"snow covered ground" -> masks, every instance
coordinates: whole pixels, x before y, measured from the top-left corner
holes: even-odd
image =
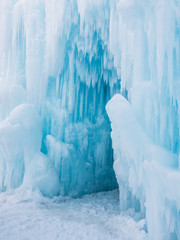
[[[120,214],[119,209],[119,195],[118,190],[87,195],[81,198],[77,199],[57,197],[52,199],[44,198],[37,193],[32,200],[32,192],[26,192],[18,190],[15,194],[9,194],[5,193],[0,195],[0,240],[53,240],[57,239],[64,240],[97,240],[109,240],[113,239],[126,240],[147,240],[147,235],[142,229],[144,221],[136,222],[131,218]]]

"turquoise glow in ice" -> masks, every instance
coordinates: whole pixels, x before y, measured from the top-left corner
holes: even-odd
[[[20,130],[16,129],[15,133],[11,132],[17,127],[14,124],[6,140],[2,137],[1,148],[1,172],[0,189],[3,190],[29,184],[39,188],[44,195],[51,196],[59,194],[77,196],[82,194],[116,188],[117,184],[113,168],[113,161],[112,142],[110,136],[111,128],[105,108],[106,103],[115,93],[120,91],[120,81],[113,63],[113,57],[108,50],[109,28],[108,24],[110,16],[109,8],[105,8],[100,11],[99,19],[104,15],[104,20],[92,19],[92,22],[85,22],[81,17],[77,1],[43,1],[39,0],[32,3],[28,1],[1,1],[1,22],[4,27],[3,36],[0,41],[1,57],[0,67],[2,85],[1,90],[1,112],[0,117],[6,126],[11,119],[7,119],[10,112],[17,106],[23,103],[35,105],[35,114],[40,115],[40,120],[30,129],[20,125],[23,130],[19,138],[20,147],[16,146],[14,152],[9,142],[9,138],[14,139]],[[24,138],[29,139],[36,126],[39,126],[36,142],[32,139],[31,146],[28,151]],[[25,105],[22,111],[24,119],[27,110]],[[87,14],[94,13],[93,8]]]
[[[52,197],[59,194],[78,196],[83,194],[101,190],[106,190],[116,187],[116,182],[113,170],[113,158],[115,162],[114,167],[120,190],[120,206],[122,211],[132,207],[139,211],[141,216],[146,217],[149,236],[152,240],[180,239],[180,204],[179,187],[180,183],[179,162],[180,118],[179,114],[180,96],[180,0],[77,0],[0,0],[0,24],[1,28],[0,49],[0,190],[3,191],[19,187],[38,189],[46,196]],[[127,100],[122,97],[112,97],[117,93],[121,93]],[[110,121],[105,110],[105,104],[110,100],[107,106]],[[113,131],[110,138],[111,126]]]

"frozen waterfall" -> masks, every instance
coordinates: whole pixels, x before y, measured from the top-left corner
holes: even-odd
[[[0,145],[1,149],[0,156],[0,189],[3,191],[7,189],[17,187],[24,184],[39,188],[42,193],[47,196],[53,196],[59,194],[77,196],[86,193],[112,189],[117,187],[113,166],[112,142],[110,136],[110,125],[105,108],[106,103],[115,93],[120,91],[120,83],[114,63],[113,57],[108,48],[110,10],[107,6],[108,2],[104,2],[102,9],[95,8],[95,1],[88,11],[82,2],[57,0],[50,1],[6,1],[0,0],[0,25],[4,28],[2,37],[0,39],[0,50],[1,54],[0,65],[1,80],[0,99],[0,118],[3,132],[6,124],[6,134],[0,136]],[[22,116],[17,114],[16,122],[11,123],[11,111],[16,112],[16,107],[24,103],[34,105],[37,113],[29,114],[28,121],[32,122],[27,134],[21,125]],[[32,139],[32,141],[28,141],[29,147],[27,149],[25,139]],[[99,17],[90,20],[91,13]],[[40,120],[36,122],[34,118],[39,113]],[[31,137],[33,133],[37,133],[35,140]],[[49,184],[50,179],[53,179],[53,184]],[[26,108],[23,116],[26,117]],[[81,9],[82,5],[86,9]]]
[[[107,110],[111,121],[112,131],[112,137],[115,161],[114,166],[119,185],[120,193],[120,206],[123,211],[132,208],[146,218],[149,238],[153,240],[169,240],[180,239],[180,193],[179,189],[180,183],[179,158],[180,122],[179,108],[180,102],[180,8],[180,1],[163,1],[159,0],[155,1],[137,1],[139,0],[125,1],[121,0],[111,4],[110,17],[110,37],[109,48],[114,57],[114,63],[118,73],[121,77],[121,87],[126,90],[128,101],[120,95],[114,96],[107,106]]]
[[[0,46],[0,192],[20,188],[38,189],[43,195],[50,197],[61,195],[79,196],[89,193],[116,188],[118,182],[120,193],[120,207],[122,211],[127,211],[132,208],[139,213],[140,218],[146,218],[148,235],[151,240],[171,240],[180,239],[180,175],[179,166],[180,114],[180,0],[0,0],[0,23],[1,29]]]

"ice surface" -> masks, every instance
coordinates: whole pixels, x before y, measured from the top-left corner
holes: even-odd
[[[147,240],[147,235],[142,229],[145,222],[135,222],[132,218],[125,216],[119,214],[119,203],[118,192],[116,189],[115,191],[103,192],[95,194],[87,195],[80,199],[75,199],[58,197],[53,199],[44,199],[37,192],[33,198],[37,201],[32,200],[32,193],[19,191],[12,194],[4,194],[0,200],[0,239],[7,240],[25,240],[23,239],[32,240],[57,240],[61,239],[66,240],[77,240],[81,239],[86,240],[111,240],[117,240],[121,239],[126,240]]]

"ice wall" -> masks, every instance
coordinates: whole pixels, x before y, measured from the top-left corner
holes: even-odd
[[[179,139],[180,133],[179,128],[180,124],[179,120],[180,88],[179,82],[180,78],[180,1],[140,1],[136,0],[128,1],[117,1],[111,2],[110,13],[110,49],[114,56],[114,62],[118,72],[121,76],[121,84],[128,102],[121,96],[116,96],[107,104],[107,110],[111,121],[112,131],[112,135],[115,163],[114,165],[120,189],[120,205],[122,210],[126,210],[132,207],[146,217],[149,236],[149,238],[154,240],[165,239],[180,239],[180,208],[179,187],[180,183],[179,162]]]
[[[133,108],[125,98],[121,95],[115,95],[108,103],[106,108],[111,121],[113,146],[115,159],[114,166],[120,190],[120,207],[122,212],[132,208],[137,212],[140,213],[140,218],[146,218],[147,222],[148,234],[150,239],[179,239],[180,235],[179,228],[180,220],[180,216],[179,212],[180,208],[180,195],[178,190],[180,181],[180,174],[178,168],[178,155],[171,152],[155,144],[149,136],[144,131],[137,120]]]
[[[41,0],[0,0],[0,24],[1,28],[0,47],[0,83],[0,126],[3,130],[6,124],[6,129],[0,143],[1,151],[1,159],[0,190],[18,187],[23,184],[37,186],[43,194],[50,196],[58,194],[66,194],[75,196],[96,191],[111,189],[117,187],[113,166],[112,142],[110,136],[110,125],[105,108],[105,104],[115,93],[120,91],[120,82],[114,64],[114,60],[108,49],[110,9],[108,1],[94,1],[56,0],[49,1]],[[19,126],[14,133],[14,126],[8,124],[11,120],[11,113],[16,111],[21,104],[30,104],[35,107],[40,119],[36,122],[34,113],[27,113],[32,126],[27,134],[21,123],[21,115],[15,124]],[[32,139],[27,141],[31,150],[27,151],[26,139]],[[31,161],[31,170],[29,173],[29,165]],[[33,135],[36,130],[38,135]],[[27,175],[29,180],[25,181]]]
[[[174,0],[71,0],[0,0],[0,24],[1,28],[0,47],[0,152],[0,187],[1,191],[21,186],[37,188],[45,195],[50,196],[60,194],[79,195],[89,192],[114,188],[116,183],[112,167],[113,161],[112,143],[110,136],[111,129],[105,109],[105,105],[114,94],[120,91],[129,101],[116,97],[110,102],[108,111],[112,124],[112,137],[114,152],[116,176],[120,187],[121,210],[125,210],[132,207],[146,217],[150,239],[180,239],[179,226],[179,197],[178,193],[179,179],[179,130],[180,120],[179,116],[180,40],[180,0]]]
[[[114,56],[116,66],[119,74],[121,74],[122,84],[122,88],[128,92],[128,98],[136,114],[138,119],[145,130],[152,139],[163,147],[175,153],[179,153],[179,118],[178,114],[179,98],[179,85],[180,69],[179,65],[180,55],[180,35],[179,31],[180,27],[180,1],[139,1],[138,0],[126,1],[117,0],[115,4],[111,4],[110,25],[110,49]],[[112,34],[116,31],[116,35]]]
[[[48,77],[47,92],[47,99],[45,107],[45,117],[43,123],[43,130],[42,151],[48,154],[49,159],[54,162],[55,167],[60,174],[61,192],[67,194],[70,188],[73,194],[110,189],[116,186],[112,165],[113,159],[110,135],[110,126],[105,110],[105,105],[115,92],[120,91],[120,82],[113,64],[113,58],[109,52],[108,48],[109,28],[109,8],[104,7],[108,2],[102,3],[100,9],[96,7],[95,3],[89,4],[78,1],[78,5],[74,4],[74,8],[71,10],[72,22],[69,28],[68,39],[66,32],[63,32],[55,51],[63,52],[62,59],[58,59],[53,65],[62,66],[56,69],[57,73],[52,69]],[[54,19],[51,15],[49,19]],[[51,62],[47,65],[51,66]]]

